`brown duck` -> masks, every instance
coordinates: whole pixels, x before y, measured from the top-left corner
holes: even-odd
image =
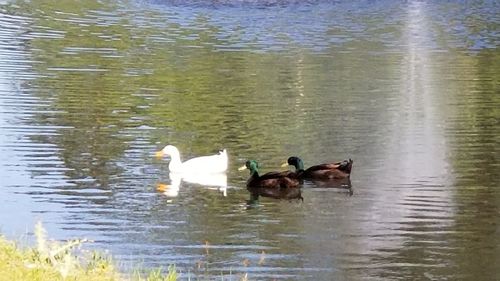
[[[254,197],[263,196],[278,199],[293,199],[297,198],[303,200],[300,189],[300,180],[295,177],[295,173],[289,171],[281,172],[270,172],[260,176],[258,172],[259,164],[254,160],[247,160],[245,166],[239,167],[239,171],[247,169],[250,170],[250,177],[246,182],[247,189],[252,195]]]
[[[294,177],[299,179],[320,180],[324,180],[341,179],[350,178],[350,175],[353,163],[353,160],[351,159],[335,163],[328,163],[312,166],[304,170],[304,166],[302,161],[299,157],[293,156],[288,158],[287,163],[283,164],[282,166],[290,165],[295,167],[295,171],[293,175],[289,175],[289,177]]]

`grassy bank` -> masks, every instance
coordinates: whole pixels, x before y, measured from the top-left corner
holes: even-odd
[[[115,268],[111,259],[96,252],[86,252],[81,250],[80,247],[87,240],[73,240],[65,242],[50,241],[46,237],[46,233],[41,224],[39,223],[35,226],[36,247],[20,247],[15,243],[0,236],[0,281],[6,280],[37,281],[69,280],[102,281],[112,280],[157,281],[172,281],[177,279],[177,272],[174,266],[169,268],[167,273],[162,273],[161,269],[150,271],[150,273],[144,276],[137,271],[132,276],[119,273]]]

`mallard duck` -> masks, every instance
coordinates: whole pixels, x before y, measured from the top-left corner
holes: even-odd
[[[240,171],[246,169],[250,170],[250,177],[247,181],[247,189],[252,195],[252,197],[264,196],[279,199],[292,199],[297,198],[302,199],[300,189],[300,182],[297,178],[289,176],[292,173],[286,172],[269,172],[259,177],[258,171],[259,165],[255,160],[247,160],[245,165],[239,168]]]
[[[316,165],[304,170],[304,166],[302,161],[299,157],[293,156],[288,158],[287,163],[283,164],[282,166],[290,165],[295,167],[295,171],[293,176],[300,179],[323,180],[340,179],[349,178],[354,160],[350,159],[335,163],[328,163]]]
[[[221,151],[217,154],[208,156],[203,156],[190,159],[184,162],[181,162],[179,150],[175,146],[171,145],[167,145],[160,151],[156,152],[156,157],[160,158],[165,155],[169,155],[171,159],[169,164],[169,168],[170,172],[180,173],[184,174],[203,173],[223,173],[227,170],[228,164],[228,159],[227,152],[225,149]]]

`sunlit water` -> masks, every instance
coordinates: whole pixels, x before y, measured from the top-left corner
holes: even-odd
[[[82,1],[78,5],[55,1],[3,1],[0,7],[0,226],[3,234],[13,238],[30,237],[35,221],[42,221],[53,239],[85,237],[95,242],[87,247],[109,250],[125,272],[140,264],[148,268],[176,264],[183,278],[239,279],[246,272],[250,280],[460,280],[496,280],[500,274],[500,210],[499,169],[500,101],[499,4],[495,1],[460,1],[435,4],[422,1],[289,2],[285,1]],[[260,161],[263,172],[280,169],[280,164],[290,155],[301,156],[306,165],[354,158],[351,190],[307,183],[302,191],[303,201],[262,198],[258,204],[248,204],[249,194],[244,187],[248,174],[235,170],[249,158]],[[167,162],[154,159],[154,152],[169,143],[178,146],[184,159],[228,149],[231,160],[226,189],[192,182],[198,180],[170,177]],[[158,186],[171,185],[166,192],[157,191]]]

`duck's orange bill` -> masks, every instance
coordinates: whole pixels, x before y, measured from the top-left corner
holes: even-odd
[[[156,189],[156,190],[160,192],[164,192],[170,188],[170,186],[166,184],[160,183],[158,183]]]
[[[158,158],[162,158],[164,155],[163,151],[159,151],[155,153],[155,157]]]

